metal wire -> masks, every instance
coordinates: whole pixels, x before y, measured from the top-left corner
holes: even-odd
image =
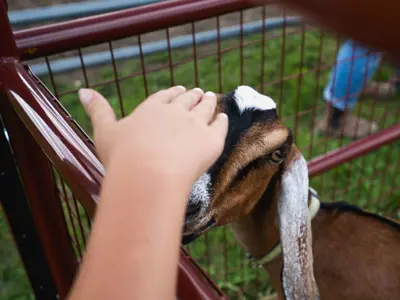
[[[170,32],[169,28],[166,28],[166,33],[168,45],[168,52],[169,68],[170,72],[171,86],[175,86],[174,73],[174,71],[172,57],[171,43],[170,38]]]
[[[302,39],[301,40],[300,53],[300,57],[298,79],[297,93],[296,106],[296,112],[300,112],[300,103],[301,91],[303,79],[303,70],[304,58],[305,38],[305,27],[303,24],[302,28],[302,32],[301,35]],[[298,128],[299,124],[299,115],[300,114],[296,113],[295,120],[294,133],[293,131],[294,135],[295,141],[297,137]]]
[[[313,157],[313,149],[315,130],[314,131],[315,126],[315,122],[316,114],[318,108],[319,98],[319,90],[321,73],[322,57],[323,47],[324,35],[324,31],[321,30],[320,35],[320,40],[318,52],[318,66],[316,71],[315,74],[316,79],[315,80],[314,101],[314,104],[312,110],[311,122],[310,131],[310,141],[308,149],[308,158],[309,158]]]
[[[78,52],[81,64],[83,74],[84,78],[85,86],[87,88],[89,88],[89,83],[86,67],[84,62],[82,52],[80,47],[78,50]]]
[[[264,68],[265,56],[265,37],[266,31],[265,24],[263,24],[262,38],[261,47],[261,68],[260,73],[261,71],[260,77],[261,85],[260,92],[263,93],[264,93],[264,82],[265,72]],[[262,18],[263,22],[265,22],[266,16],[266,6],[264,6],[262,12]],[[243,22],[243,17],[241,13],[241,25]]]
[[[121,115],[123,117],[125,117],[125,112],[123,103],[122,98],[120,83],[118,79],[118,75],[116,63],[114,56],[113,46],[112,45],[112,41],[110,41],[109,44],[109,49],[111,54],[112,62],[113,69],[115,82],[117,90]]]
[[[70,205],[70,202],[68,198],[66,185],[62,179],[60,179],[61,183],[62,193],[64,197],[63,198],[64,204],[65,204],[68,216],[69,224],[70,224],[72,228],[73,240],[75,248],[77,252],[78,259],[80,260],[82,257],[82,251],[79,240],[74,220],[75,218],[76,220],[77,216],[74,216],[73,213],[72,209]]]
[[[215,69],[210,70],[210,78],[215,78],[215,84],[219,93],[225,92],[231,76],[225,69],[225,55],[232,53],[239,60],[234,62],[237,71],[234,83],[247,84],[249,74],[256,73],[257,79],[257,88],[263,93],[271,89],[277,95],[279,117],[289,121],[295,137],[299,138],[305,126],[310,132],[306,135],[310,139],[299,148],[309,159],[326,152],[336,146],[329,137],[317,136],[314,129],[320,106],[321,88],[325,79],[324,75],[334,66],[347,61],[353,61],[360,56],[354,54],[350,59],[338,60],[332,56],[338,52],[341,42],[340,36],[336,36],[336,52],[328,57],[324,52],[329,50],[328,35],[325,31],[305,25],[299,28],[289,30],[286,22],[287,12],[283,8],[284,25],[279,32],[270,32],[263,26],[262,33],[249,38],[244,32],[245,10],[238,11],[236,21],[240,29],[240,34],[235,41],[221,41],[221,31],[224,21],[223,16],[217,16],[210,20],[217,31],[216,49],[196,44],[196,22],[187,23],[191,31],[193,47],[188,50],[171,50],[171,37],[174,33],[173,29],[165,28],[165,33],[168,44],[168,50],[162,58],[153,60],[147,55],[143,54],[142,36],[137,36],[137,41],[140,51],[138,62],[139,68],[120,73],[114,55],[113,41],[108,41],[104,45],[110,52],[112,60],[112,75],[93,84],[91,70],[85,67],[81,49],[77,49],[81,62],[85,87],[102,88],[108,92],[108,86],[117,87],[112,91],[117,95],[121,115],[125,116],[129,105],[124,88],[128,80],[135,80],[136,84],[128,87],[136,94],[143,88],[146,98],[156,85],[176,85],[181,67],[190,66],[190,74],[195,75],[187,79],[186,83],[198,86],[203,82],[202,65],[207,58],[213,58],[215,62]],[[238,278],[243,283],[239,289],[230,292],[238,297],[256,296],[263,293],[268,276],[262,271],[252,269],[244,258],[244,250],[231,250],[238,247],[227,227],[218,228],[218,241],[212,233],[208,233],[188,248],[213,276],[221,284],[227,285]],[[384,153],[382,149],[345,165],[347,186],[338,187],[339,171],[335,170],[320,176],[317,181],[321,193],[332,195],[334,199],[352,192],[360,196],[362,192],[360,187],[365,183],[374,180],[381,188],[377,196],[370,199],[366,206],[368,207],[381,201],[383,197],[393,195],[397,188],[385,189],[384,186],[395,186],[395,180],[391,184],[388,175],[395,171],[399,163],[389,163],[395,159],[395,150],[388,148],[384,155],[385,168],[378,164],[377,154]],[[60,187],[65,205],[65,217],[70,227],[71,239],[79,259],[83,254],[91,224],[90,219],[80,205],[78,199],[72,194],[61,179]],[[77,88],[66,88],[61,86],[51,71],[49,57],[45,57],[49,71],[49,77],[52,87],[57,98],[76,94]],[[268,45],[279,42],[280,54],[274,59],[279,61],[276,72],[272,75],[266,71],[271,59],[268,52]],[[308,49],[308,33],[316,32],[315,60],[311,63],[307,61]],[[294,55],[297,65],[293,69],[288,58],[291,44],[290,36],[298,38],[298,53]],[[245,64],[252,59],[246,52],[254,47],[261,69],[249,70]],[[398,119],[398,111],[391,111],[387,103],[381,118],[382,127],[387,126],[390,118]],[[307,102],[307,106],[303,105],[307,76],[312,77],[314,81],[312,88],[312,101]],[[290,81],[294,82],[292,105],[288,110],[285,98],[289,93],[284,89]],[[365,162],[374,155],[371,175],[357,178],[365,169]],[[269,5],[261,7],[257,17],[264,23],[267,18]],[[377,115],[375,98],[370,110],[370,121]],[[158,71],[167,71],[166,83],[156,76]],[[366,103],[360,103],[357,113],[359,119]],[[339,147],[347,142],[342,135],[337,141]],[[196,243],[201,244],[201,250],[195,248]],[[346,98],[350,97],[350,91],[346,91]],[[249,273],[255,277],[248,278]],[[326,178],[334,179],[327,182]]]
[[[336,75],[337,69],[339,61],[338,62],[337,58],[335,54],[334,65],[333,78],[332,89],[332,93],[333,95],[335,91]],[[335,53],[337,54],[339,50],[340,46],[340,40],[341,38],[339,34],[336,37],[336,49]],[[324,184],[325,174],[322,174],[320,184],[321,189],[324,190]],[[324,152],[327,152],[329,144],[328,141],[330,139],[326,138],[325,141],[325,147]],[[329,115],[331,112],[332,111],[329,111]]]
[[[140,58],[142,71],[143,81],[145,90],[145,94],[147,98],[149,96],[149,92],[147,80],[145,64],[144,59],[143,51],[142,46],[141,35],[138,36],[138,41],[140,52]]]
[[[284,94],[283,91],[284,85],[283,87],[284,81],[283,81],[285,69],[285,63],[286,43],[286,37],[287,37],[286,33],[287,29],[286,18],[286,10],[287,9],[283,8],[283,14],[284,22],[282,32],[282,42],[281,57],[281,61],[280,82],[280,87],[279,102],[278,113],[280,118],[282,118],[282,107]]]

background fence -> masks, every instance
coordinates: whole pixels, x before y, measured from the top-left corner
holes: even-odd
[[[95,22],[102,23],[105,29],[108,20],[106,16],[101,20],[80,24],[81,35],[78,39],[61,33],[62,39],[51,51],[46,46],[35,48],[35,34],[51,41],[52,31],[34,30],[16,33],[16,41],[22,57],[67,110],[71,116],[90,136],[92,131],[89,120],[78,102],[77,92],[80,87],[93,87],[107,97],[119,117],[126,115],[151,93],[178,83],[189,88],[198,86],[206,90],[226,92],[241,84],[250,85],[274,99],[284,123],[292,129],[297,145],[307,160],[312,160],[332,150],[350,145],[352,141],[342,138],[334,140],[315,134],[314,127],[323,112],[322,91],[327,81],[331,67],[335,64],[336,52],[345,38],[301,22],[298,16],[275,5],[260,7],[250,7],[235,1],[198,1],[204,4],[191,4],[183,1],[179,9],[160,8],[158,12],[144,9],[140,17],[121,12],[113,34],[100,29],[89,36],[90,30]],[[376,212],[400,218],[398,176],[400,142],[396,140],[316,176],[311,179],[311,184],[320,194],[323,201],[345,200]],[[251,268],[227,227],[222,227],[208,233],[189,246],[188,250],[198,261],[227,295],[234,299],[259,299],[273,293],[265,271]],[[58,170],[53,168],[61,202],[62,213],[68,228],[74,254],[79,260],[84,252],[86,238],[90,230],[90,221],[78,198],[58,174]],[[399,123],[400,109],[398,101],[391,99],[383,101],[368,98],[359,102],[354,113],[370,120],[377,120],[381,130],[393,128]],[[383,63],[377,75],[378,80],[388,79],[393,73],[391,65]],[[71,24],[58,29],[67,32],[79,26]]]
[[[129,8],[142,6],[164,1],[166,0],[102,0],[98,1],[77,1],[66,4],[59,4],[48,6],[29,8],[24,7],[27,4],[21,4],[19,9],[15,9],[10,1],[11,8],[8,14],[11,25],[17,28],[26,28],[35,25],[53,23],[59,21],[65,21],[94,15],[104,13],[116,11]]]

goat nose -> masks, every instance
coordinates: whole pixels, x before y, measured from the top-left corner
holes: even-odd
[[[191,217],[195,216],[199,214],[201,210],[201,203],[192,203],[194,204],[189,204],[187,208],[186,215],[187,217]]]

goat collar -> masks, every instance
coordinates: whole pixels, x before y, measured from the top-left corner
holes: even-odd
[[[249,255],[247,255],[253,265],[255,265],[261,268],[262,266],[267,264],[270,262],[279,255],[281,254],[281,247],[279,241],[267,254],[262,257],[258,258],[255,258]],[[309,187],[309,191],[311,198],[311,200],[309,208],[309,214],[310,220],[312,220],[318,212],[320,207],[320,198],[318,194],[313,188]]]

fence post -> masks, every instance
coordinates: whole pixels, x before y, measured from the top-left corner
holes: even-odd
[[[67,295],[73,281],[77,267],[77,261],[72,247],[70,238],[65,221],[51,164],[29,132],[6,99],[6,95],[0,91],[0,113],[10,138],[10,142],[21,179],[28,199],[31,212],[44,252],[45,257],[56,287],[60,299],[64,299]],[[6,57],[18,57],[17,49],[7,15],[5,0],[0,0],[0,45],[0,67]],[[6,82],[0,82],[0,89],[4,86]],[[20,249],[21,254],[27,249]],[[27,270],[33,273],[38,270]],[[26,261],[26,267],[31,264]]]
[[[0,202],[5,213],[14,240],[16,244],[36,299],[56,299],[57,291],[45,258],[43,250],[31,213],[28,200],[25,195],[24,188],[19,176],[18,172],[6,135],[5,128],[0,120]]]

